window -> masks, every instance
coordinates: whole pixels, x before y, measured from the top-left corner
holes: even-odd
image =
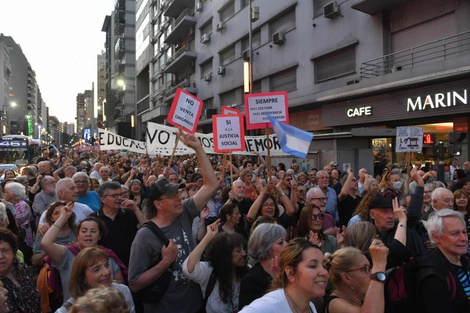
[[[261,31],[259,30],[252,33],[252,42],[253,50],[261,46]],[[249,39],[250,38],[246,37],[244,38],[243,38],[241,43],[242,49],[242,51],[248,50],[249,48]]]
[[[296,71],[297,67],[293,67],[293,68],[288,69],[277,73],[270,76],[270,91],[274,92],[275,91],[288,91],[286,92],[294,91],[297,89],[296,82]]]
[[[206,61],[200,65],[201,74],[201,78],[205,77],[204,76],[204,74],[210,74],[212,71],[212,58],[210,58],[210,59]]]
[[[252,93],[261,93],[262,91],[262,87],[261,80],[256,80],[258,81],[253,81],[252,84]]]
[[[240,104],[242,103],[243,93],[243,89],[241,88],[236,88],[219,95],[220,97],[220,102],[221,106],[230,106],[233,104]]]
[[[295,13],[295,8],[284,13],[280,16],[274,18],[269,22],[269,26],[270,36],[271,36],[275,33],[280,31],[285,33],[295,28],[296,24]]]
[[[313,11],[314,9],[313,16],[314,18],[319,16],[323,15],[323,7],[327,4],[333,1],[334,0],[313,0]]]
[[[355,54],[356,50],[356,45],[352,45],[344,48],[314,59],[315,75],[315,83],[316,83],[355,73],[356,62],[356,58]]]
[[[201,35],[205,34],[209,34],[212,33],[212,20],[211,18],[208,22],[203,25],[200,29]]]
[[[235,45],[231,45],[223,50],[219,53],[220,57],[221,64],[225,66],[226,65],[234,61],[235,59]]]
[[[227,2],[227,3],[223,8],[219,10],[219,17],[220,21],[227,21],[230,17],[234,15],[235,11],[235,5],[234,0],[231,0]]]

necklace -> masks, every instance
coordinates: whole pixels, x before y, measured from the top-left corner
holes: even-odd
[[[344,298],[354,305],[360,307],[362,306],[362,302],[358,301],[357,301],[351,297],[341,291],[340,292],[337,288],[336,293],[337,293],[341,294]],[[358,300],[356,296],[355,298]]]
[[[288,301],[293,307],[295,309],[295,313],[299,313],[301,312],[298,308],[293,300],[285,289],[284,288],[284,292]],[[310,306],[308,306],[309,312],[312,312]]]

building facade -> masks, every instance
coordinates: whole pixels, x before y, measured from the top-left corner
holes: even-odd
[[[470,77],[470,2],[462,0],[451,1],[427,0],[395,0],[379,3],[374,0],[348,0],[342,1],[320,0],[301,1],[289,0],[280,1],[256,0],[251,3],[247,0],[203,1],[199,0],[158,0],[154,1],[137,1],[136,31],[137,45],[137,115],[141,119],[143,133],[147,122],[165,123],[176,89],[180,87],[202,99],[205,105],[198,129],[202,132],[211,132],[211,115],[220,112],[221,105],[234,107],[243,111],[244,84],[243,61],[252,61],[252,92],[288,91],[290,124],[315,133],[308,158],[312,166],[319,167],[332,160],[352,164],[354,168],[366,167],[372,173],[374,163],[387,155],[391,160],[404,164],[404,154],[395,153],[395,129],[399,126],[421,126],[433,141],[420,153],[413,153],[413,160],[437,163],[439,158],[438,142],[443,142],[441,157],[447,158],[454,156],[463,161],[469,158],[468,130],[470,107],[468,100],[468,85]]]

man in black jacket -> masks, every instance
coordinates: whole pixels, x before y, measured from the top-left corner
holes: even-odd
[[[437,268],[434,274],[428,275],[419,281],[418,288],[418,298],[423,312],[427,313],[448,312],[456,313],[470,312],[470,266],[468,258],[465,257],[468,249],[468,239],[465,220],[461,213],[450,209],[442,209],[432,214],[429,218],[426,226],[432,242],[436,244],[437,248],[429,254],[429,258],[427,261]]]

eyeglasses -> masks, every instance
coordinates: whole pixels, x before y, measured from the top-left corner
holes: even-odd
[[[365,265],[365,266],[347,271],[347,272],[360,271],[367,273],[365,274],[370,274],[371,270],[371,269],[370,265]]]
[[[325,197],[319,197],[317,198],[311,198],[311,200],[318,200],[322,202],[325,202],[329,199]]]
[[[302,194],[306,193],[305,192],[305,189],[299,189],[296,191]]]
[[[325,214],[321,213],[317,215],[315,214],[313,214],[309,217],[313,220],[315,220],[322,221],[324,219],[324,215]]]
[[[167,197],[162,197],[159,199],[160,201],[166,199],[172,199],[172,200],[177,198],[181,196],[180,195],[177,191],[177,193],[175,193],[171,195],[165,196]]]
[[[273,207],[274,209],[275,205],[274,203],[263,203],[262,206],[265,207]]]
[[[74,183],[78,185],[79,184],[88,184],[88,181],[84,180],[78,180],[73,182],[76,182]]]
[[[123,193],[114,194],[110,194],[104,195],[105,197],[108,196],[114,198],[112,199],[117,199],[119,197],[124,197],[128,194],[127,192],[123,192]]]

